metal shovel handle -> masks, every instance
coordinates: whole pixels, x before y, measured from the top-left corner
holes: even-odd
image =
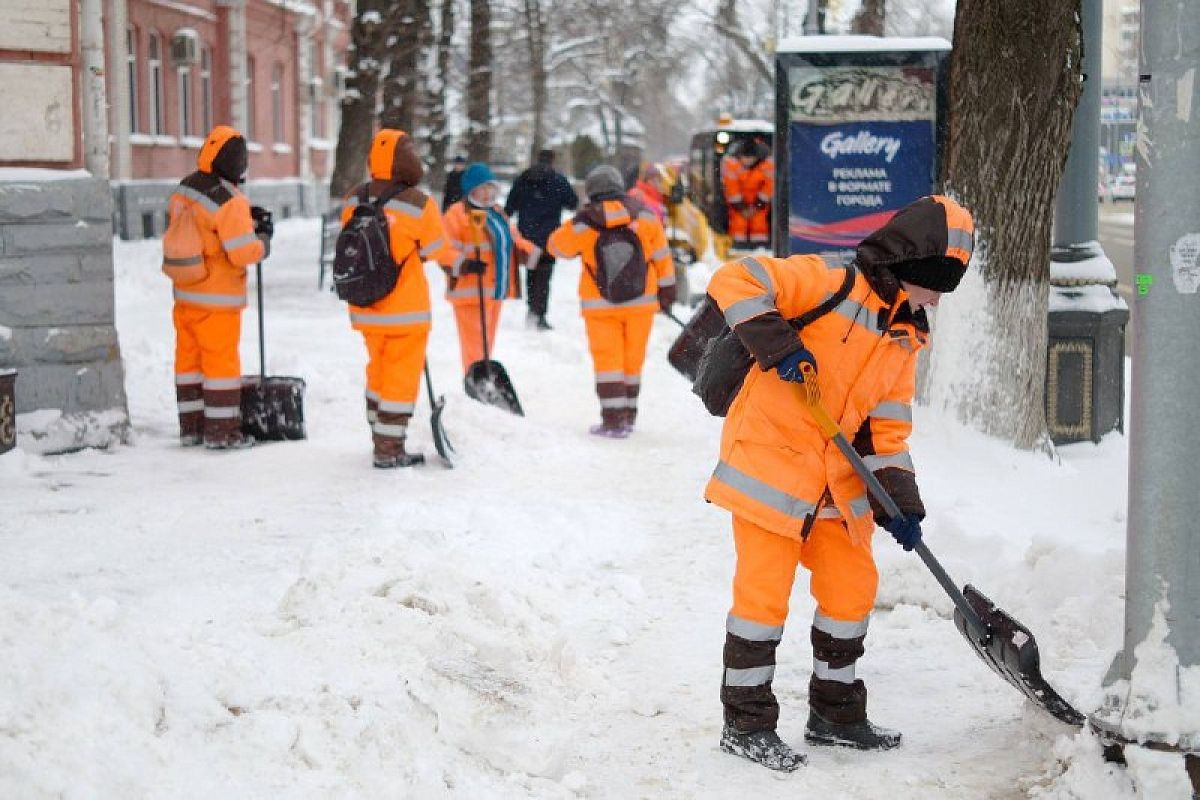
[[[809,363],[801,363],[800,367],[803,377],[806,402],[821,431],[834,442],[866,485],[870,493],[880,504],[891,519],[904,515],[889,494],[852,446],[839,426],[822,404],[816,370]],[[961,590],[930,551],[923,541],[919,541],[913,548],[966,620],[978,629],[986,633],[988,629],[967,601]]]

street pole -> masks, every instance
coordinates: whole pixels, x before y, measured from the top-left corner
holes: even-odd
[[[1099,245],[1098,206],[1097,194],[1102,70],[1102,29],[1103,15],[1102,0],[1082,0],[1081,9],[1083,86],[1073,120],[1071,145],[1056,199],[1052,261],[1073,262],[1104,255]]]
[[[803,31],[805,35],[817,35],[821,33],[819,21],[819,0],[809,0],[808,5],[808,11],[805,19]]]
[[[1106,726],[1138,741],[1185,753],[1194,790],[1200,795],[1200,714],[1187,712],[1197,707],[1195,681],[1186,677],[1200,669],[1200,495],[1196,483],[1196,444],[1200,421],[1200,371],[1196,365],[1196,342],[1200,342],[1200,102],[1200,3],[1171,0],[1142,0],[1135,234],[1136,283],[1132,374],[1124,648],[1110,669],[1105,707],[1097,715]],[[1139,665],[1138,658],[1149,651],[1156,664]],[[1164,662],[1174,674],[1161,677]],[[1157,669],[1160,680],[1148,677]]]

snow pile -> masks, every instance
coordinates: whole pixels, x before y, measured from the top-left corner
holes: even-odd
[[[727,515],[699,499],[716,454],[721,421],[708,416],[664,358],[678,328],[659,319],[650,342],[638,431],[627,441],[596,440],[584,431],[598,416],[591,365],[575,296],[575,264],[563,264],[553,284],[550,334],[526,330],[520,305],[507,304],[494,354],[513,378],[528,417],[515,417],[464,398],[452,313],[436,299],[429,358],[436,389],[448,397],[444,421],[462,460],[453,472],[434,465],[396,473],[373,470],[362,402],[363,347],[335,297],[315,290],[319,221],[280,222],[266,277],[267,373],[305,376],[308,440],[219,455],[176,446],[169,289],[157,270],[155,242],[116,243],[117,313],[136,446],[51,457],[18,450],[0,459],[0,797],[254,796],[699,798],[797,793],[833,797],[948,798],[1009,796],[1133,798],[1154,781],[1104,766],[1095,742],[1029,708],[967,649],[951,622],[951,604],[916,558],[879,534],[880,597],[859,671],[870,687],[872,719],[905,730],[905,747],[886,754],[811,751],[809,767],[788,780],[718,752],[720,656],[733,560]],[[1062,449],[1062,463],[1011,449],[957,424],[941,408],[919,407],[913,449],[929,515],[926,540],[958,583],[972,582],[1037,634],[1045,675],[1067,699],[1088,711],[1102,704],[1100,681],[1120,637],[1127,446],[1120,436]],[[774,686],[783,706],[780,735],[801,743],[811,657],[807,627],[814,608],[800,574]],[[243,372],[258,370],[254,304],[244,317]],[[410,427],[412,448],[432,452],[424,395]],[[430,268],[433,291],[441,293],[440,271]]]
[[[66,453],[88,448],[106,448],[119,443],[129,443],[129,419],[123,409],[111,409],[103,411],[63,413],[61,409],[40,409],[15,416],[18,441],[21,447],[33,453]]]

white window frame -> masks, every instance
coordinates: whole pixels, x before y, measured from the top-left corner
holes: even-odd
[[[181,65],[176,68],[177,82],[177,96],[179,108],[179,134],[180,138],[195,136],[193,107],[194,103],[191,69],[190,65]]]
[[[134,26],[128,26],[126,32],[126,78],[128,92],[129,112],[128,124],[130,133],[140,133],[140,117],[138,81],[138,29]]]
[[[202,127],[201,136],[206,136],[213,126],[212,70],[212,49],[204,45],[201,49],[200,74],[200,81],[201,123]]]
[[[165,88],[162,72],[162,36],[155,31],[151,31],[148,36],[148,82],[150,106],[150,134],[158,136],[166,135]]]
[[[281,62],[274,62],[272,66],[270,90],[271,94],[272,122],[272,143],[277,144],[287,144],[286,126],[284,116],[284,107],[283,88],[285,68]]]
[[[255,113],[256,108],[255,95],[255,73],[256,63],[253,57],[247,56],[246,61],[245,93],[246,101],[245,105],[246,111],[245,129],[243,133],[247,142],[254,142],[256,138]]]

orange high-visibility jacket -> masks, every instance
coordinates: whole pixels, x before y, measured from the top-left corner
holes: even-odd
[[[627,197],[588,204],[569,221],[562,224],[549,238],[546,250],[559,259],[581,256],[584,265],[578,286],[578,292],[584,314],[625,308],[658,309],[657,290],[661,287],[673,286],[675,282],[674,265],[664,229],[655,214],[634,200]],[[603,298],[593,276],[596,272],[595,246],[599,236],[597,227],[617,227],[628,224],[641,243],[647,265],[646,288],[642,296],[621,304],[613,304]]]
[[[774,187],[774,167],[772,159],[766,157],[748,168],[736,157],[726,157],[722,162],[721,168],[722,182],[726,203],[735,206],[753,206],[757,203],[772,203]]]
[[[971,256],[974,229],[970,214],[949,198],[934,196],[915,202],[858,246],[855,262],[859,271],[849,295],[837,308],[797,332],[786,322],[817,306],[840,288],[846,268],[811,254],[787,258],[749,257],[723,265],[714,275],[708,291],[757,362],[732,405],[723,428],[719,462],[706,489],[706,499],[768,530],[797,539],[815,515],[828,516],[834,506],[846,521],[852,538],[861,543],[873,533],[872,508],[864,485],[840,451],[823,436],[806,407],[802,385],[781,380],[772,367],[803,343],[816,357],[822,401],[904,512],[924,516],[906,440],[910,432],[917,352],[927,343],[929,329],[923,310],[912,311],[906,295],[886,265],[927,257],[948,257],[965,264]]]
[[[476,230],[472,222],[467,200],[463,199],[452,204],[444,213],[443,223],[447,237],[447,246],[437,258],[448,274],[446,298],[454,305],[478,303],[478,286],[482,277],[485,298],[493,298],[496,284],[496,259],[486,230]],[[509,259],[510,269],[507,297],[518,297],[519,262],[523,257],[527,266],[535,264],[541,251],[539,247],[523,237],[510,219],[509,226],[514,243],[514,247]],[[484,261],[487,267],[483,275],[463,274],[460,269],[464,260],[477,258]],[[501,206],[497,204],[492,208],[508,219]]]
[[[349,313],[352,327],[359,331],[384,332],[394,329],[427,330],[431,328],[431,309],[429,288],[423,265],[424,259],[437,256],[446,246],[446,238],[437,204],[414,186],[421,180],[423,169],[410,137],[400,130],[384,129],[376,135],[369,157],[371,181],[365,185],[369,198],[373,201],[401,186],[401,190],[391,195],[383,207],[388,223],[391,257],[401,269],[397,284],[389,294],[370,306],[364,307],[349,305]],[[348,221],[360,199],[362,186],[347,198],[341,217],[343,225]]]
[[[255,234],[249,203],[244,194],[231,182],[213,172],[213,161],[227,141],[242,134],[226,126],[216,126],[207,138],[198,155],[198,170],[184,178],[174,191],[172,201],[190,204],[203,245],[203,256],[208,275],[204,280],[174,289],[174,297],[177,303],[204,308],[239,309],[246,306],[246,266],[264,259],[267,245]]]

